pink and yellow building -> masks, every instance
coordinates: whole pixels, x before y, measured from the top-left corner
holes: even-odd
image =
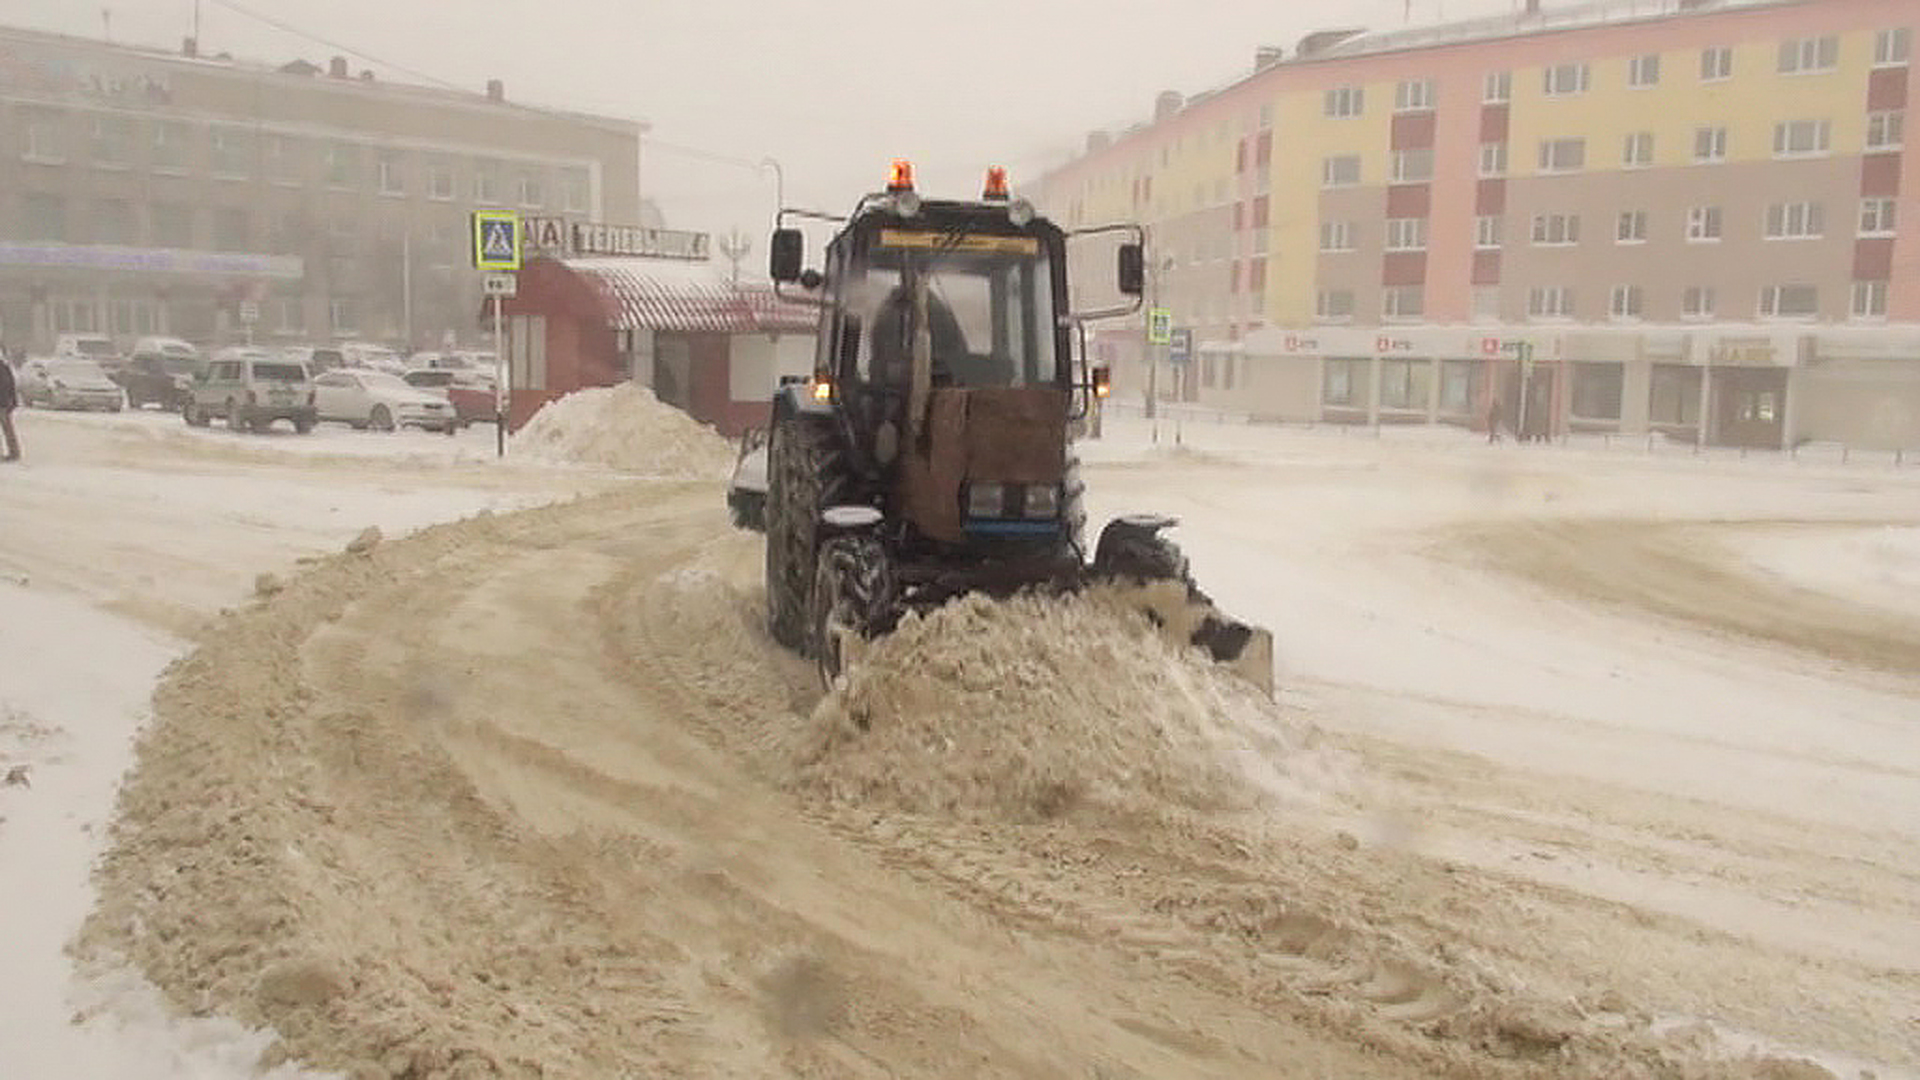
[[[1708,442],[1781,447],[1809,439],[1920,445],[1920,175],[1903,165],[1904,119],[1916,89],[1908,68],[1920,0],[1616,0],[1394,32],[1313,34],[1289,57],[1265,49],[1253,74],[1189,101],[1163,94],[1153,121],[1112,137],[1091,135],[1084,155],[1043,178],[1030,194],[1064,225],[1133,220],[1149,225],[1151,285],[1194,345],[1154,372],[1159,396],[1274,418],[1481,423],[1494,411],[1547,433],[1581,429],[1664,432]],[[1119,394],[1144,393],[1148,378],[1139,332],[1101,346],[1117,363]]]

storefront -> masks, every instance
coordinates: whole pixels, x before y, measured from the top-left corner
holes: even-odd
[[[816,309],[779,300],[768,285],[734,281],[706,261],[705,235],[656,230],[619,230],[573,222],[548,254],[531,257],[518,274],[516,295],[504,302],[511,383],[510,428],[517,429],[544,403],[578,389],[633,380],[651,387],[657,396],[731,437],[765,420],[779,376],[810,373],[815,357]]]
[[[50,350],[57,335],[68,333],[101,333],[124,339],[153,334],[173,335],[200,341],[236,340],[245,330],[241,317],[274,286],[303,279],[303,259],[291,256],[48,242],[0,241],[0,331],[9,346],[35,352]]]

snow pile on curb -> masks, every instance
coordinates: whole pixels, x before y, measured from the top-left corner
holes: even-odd
[[[698,479],[724,477],[733,462],[733,451],[722,437],[681,410],[659,401],[649,388],[630,382],[610,387],[580,389],[544,405],[511,440],[513,453],[544,462],[601,466],[651,476]]]
[[[1293,786],[1281,774],[1315,742],[1312,729],[1283,715],[1252,688],[1197,656],[1170,653],[1123,588],[1107,587],[1064,597],[1019,596],[1002,602],[971,594],[922,617],[909,614],[894,633],[872,643],[837,687],[816,707],[814,742],[801,756],[801,782],[837,801],[875,803],[915,813],[1032,821],[1056,818],[1092,805],[1124,813],[1163,803],[1200,811],[1248,808]]]

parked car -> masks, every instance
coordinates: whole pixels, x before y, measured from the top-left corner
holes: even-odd
[[[263,348],[244,347],[219,350],[195,379],[181,411],[188,425],[206,426],[214,416],[221,416],[233,430],[265,431],[275,420],[288,419],[299,433],[308,433],[315,423],[315,387],[304,364],[276,357]]]
[[[128,407],[136,409],[154,402],[169,411],[183,408],[191,390],[192,381],[202,366],[202,358],[194,346],[180,339],[144,338],[137,343],[127,366],[110,375],[125,391]]]
[[[310,374],[315,376],[346,365],[346,359],[340,348],[331,346],[288,346],[281,350],[282,358],[302,363],[308,368]]]
[[[735,465],[728,484],[727,501],[734,527],[756,531],[765,531],[765,509],[768,487],[768,469],[769,457],[767,428],[755,427],[746,430],[742,438]]]
[[[482,383],[490,387],[497,383],[497,369],[494,359],[494,354],[468,351],[427,351],[414,354],[410,359],[414,370],[428,369],[453,371],[462,374],[470,381]]]
[[[124,364],[125,357],[109,336],[103,334],[85,333],[60,334],[56,339],[54,357],[60,359],[77,359],[90,361],[106,369],[116,369]]]
[[[371,428],[385,432],[409,425],[452,434],[461,425],[455,408],[447,396],[412,386],[399,376],[380,371],[347,368],[328,372],[316,378],[314,383],[317,414],[320,419],[345,422],[357,429]]]
[[[407,372],[402,378],[407,384],[421,390],[442,393],[454,407],[458,422],[463,425],[478,422],[495,422],[497,418],[496,393],[491,387],[463,378],[461,372],[447,369],[418,369]]]
[[[17,391],[22,404],[60,409],[101,410],[119,412],[123,408],[124,394],[100,365],[89,359],[70,355],[29,360],[20,370],[17,379]]]
[[[409,369],[409,365],[396,350],[376,343],[362,342],[343,342],[338,347],[344,359],[345,366],[386,372],[397,376]]]

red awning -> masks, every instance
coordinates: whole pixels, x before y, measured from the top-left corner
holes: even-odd
[[[765,283],[733,283],[711,264],[656,259],[604,257],[565,260],[564,265],[595,288],[607,309],[609,322],[615,328],[735,334],[754,333],[810,333],[818,326],[815,308],[780,300]]]

